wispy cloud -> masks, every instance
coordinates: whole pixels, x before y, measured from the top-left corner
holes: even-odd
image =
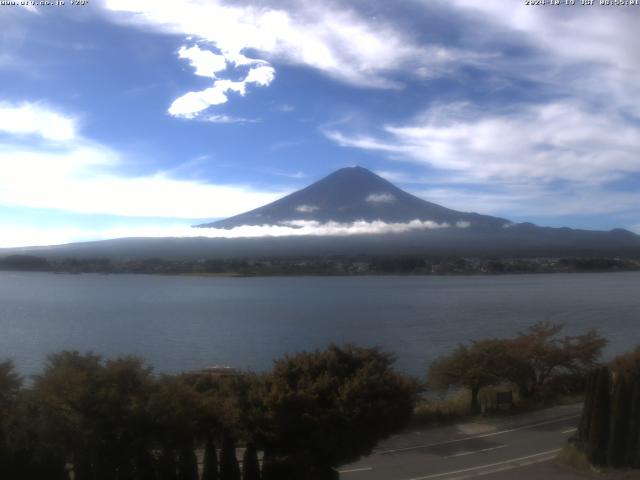
[[[472,0],[454,0],[446,5],[475,20],[475,41],[482,43],[507,43],[515,39],[542,53],[543,58],[538,60],[546,71],[529,71],[530,75],[547,83],[549,87],[564,94],[597,99],[608,105],[612,104],[640,115],[640,101],[633,88],[640,73],[640,59],[632,45],[640,39],[640,33],[637,28],[638,16],[637,7],[600,5],[596,1],[593,6],[565,5],[549,8],[531,8],[523,2],[508,4],[501,0],[490,0],[479,2]],[[499,67],[508,69],[510,65],[502,63]],[[516,69],[522,66],[514,63],[511,68]],[[577,67],[582,72],[576,76]],[[511,72],[518,75],[522,72]]]
[[[443,75],[459,65],[486,61],[485,54],[448,47],[443,44],[423,44],[403,28],[379,16],[363,15],[355,6],[345,2],[311,2],[307,0],[296,0],[289,2],[264,2],[244,1],[234,2],[187,0],[180,2],[150,2],[143,0],[105,0],[103,5],[110,18],[122,23],[191,39],[199,44],[179,49],[179,56],[189,61],[198,75],[216,79],[212,87],[198,92],[190,92],[175,100],[168,111],[173,115],[191,118],[209,107],[228,101],[228,92],[245,93],[245,86],[252,83],[261,86],[268,86],[274,78],[276,64],[291,64],[309,67],[342,82],[359,87],[390,89],[401,88],[404,84],[399,78],[407,75],[419,79]],[[219,78],[224,66],[223,59],[227,67],[237,70],[252,68],[242,84]],[[291,111],[290,106],[285,104],[280,111]]]
[[[198,117],[199,120],[212,123],[233,124],[259,123],[262,120],[255,118],[238,117],[227,115],[215,115],[202,115]]]
[[[342,146],[382,152],[406,160],[422,163],[438,169],[464,175],[476,181],[543,182],[562,180],[590,183],[599,183],[620,179],[627,173],[640,172],[640,131],[615,110],[594,109],[576,102],[556,102],[545,104],[524,106],[488,113],[470,107],[461,111],[457,104],[451,110],[440,106],[432,108],[406,124],[390,125],[375,133],[346,133],[334,129],[325,132],[328,137]]]
[[[103,145],[82,137],[72,129],[65,116],[50,109],[45,110],[36,104],[25,103],[18,107],[3,107],[5,112],[23,114],[28,119],[33,117],[35,123],[20,120],[3,124],[3,130],[9,134],[10,140],[0,142],[0,205],[19,207],[50,208],[83,213],[101,213],[128,216],[156,216],[182,218],[222,217],[236,214],[274,200],[282,193],[256,191],[244,185],[222,185],[194,180],[185,180],[173,177],[170,172],[153,172],[140,176],[124,176],[119,173],[126,164],[126,156]],[[30,133],[37,137],[26,144],[18,141],[25,134]],[[52,145],[50,139],[56,139]]]

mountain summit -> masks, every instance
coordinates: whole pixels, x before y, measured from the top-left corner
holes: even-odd
[[[228,229],[245,225],[288,225],[297,221],[306,221],[350,223],[361,220],[370,222],[379,220],[388,223],[404,223],[416,220],[435,222],[439,224],[460,225],[478,227],[501,227],[510,224],[507,220],[473,213],[458,212],[421,199],[402,190],[383,178],[364,168],[356,166],[343,168],[312,184],[265,206],[222,220],[197,226],[203,228],[221,228]]]

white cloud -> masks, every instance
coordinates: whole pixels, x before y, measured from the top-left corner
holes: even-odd
[[[213,86],[202,91],[190,92],[173,101],[168,111],[172,116],[190,119],[195,118],[202,112],[211,106],[226,103],[228,99],[227,93],[231,91],[244,96],[246,92],[246,86],[249,84],[256,84],[262,86],[267,86],[273,80],[275,73],[274,68],[267,66],[261,66],[259,67],[250,69],[245,79],[241,81],[221,80],[216,80]]]
[[[369,203],[378,204],[386,204],[393,203],[397,200],[395,196],[387,192],[382,193],[371,194],[366,197],[365,201]]]
[[[253,118],[238,117],[226,115],[215,115],[202,115],[198,117],[199,120],[212,123],[232,124],[241,123],[239,124],[252,123],[258,123],[261,121],[259,119]]]
[[[409,72],[421,78],[437,74],[447,65],[478,61],[477,54],[447,48],[441,45],[422,46],[404,29],[398,28],[382,18],[361,15],[348,3],[301,0],[268,3],[247,1],[234,2],[187,0],[179,2],[151,2],[144,0],[104,0],[104,6],[115,20],[165,33],[194,37],[217,48],[228,62],[238,66],[272,62],[280,62],[311,67],[341,81],[360,86],[380,88],[396,88],[401,85],[391,77],[397,72]],[[260,58],[250,58],[246,56],[249,51]]]
[[[14,207],[46,208],[85,213],[100,213],[127,216],[154,216],[184,218],[224,217],[245,211],[275,200],[281,193],[261,192],[242,185],[219,185],[175,178],[166,173],[158,172],[140,176],[122,176],[116,172],[126,164],[123,156],[107,147],[80,137],[73,131],[51,127],[50,121],[60,122],[69,129],[72,122],[65,123],[66,117],[52,110],[44,110],[37,105],[26,103],[17,108],[4,107],[4,120],[9,119],[7,112],[17,112],[18,118],[14,125],[8,124],[4,130],[17,140],[25,132],[41,135],[45,140],[52,139],[58,140],[55,144],[45,141],[33,141],[28,144],[0,141],[0,205]],[[34,120],[32,124],[23,119]]]
[[[303,213],[311,213],[315,211],[319,210],[319,207],[314,205],[300,205],[295,208],[295,211]]]
[[[35,135],[48,140],[59,141],[64,141],[73,139],[76,135],[76,123],[75,119],[55,111],[43,105],[36,103],[22,103],[18,104],[6,102],[0,102],[0,132],[5,132],[14,135]]]
[[[308,220],[292,220],[286,223],[284,227],[289,230],[282,231],[284,235],[310,235],[319,236],[334,235],[343,236],[361,234],[371,234],[402,233],[412,231],[450,228],[449,224],[430,221],[422,221],[417,218],[408,222],[402,223],[388,223],[381,220],[369,221],[361,220],[350,223],[343,223],[331,221],[324,223]],[[283,236],[279,233],[281,226],[261,226],[257,228],[255,236]],[[240,236],[248,236],[242,233],[245,228],[253,228],[251,227],[244,226],[238,227],[236,233]],[[232,233],[236,229],[231,229]]]
[[[226,60],[223,55],[219,55],[207,50],[202,50],[196,45],[189,48],[183,46],[179,49],[178,54],[179,58],[188,59],[191,65],[194,69],[196,75],[212,78],[216,78],[217,73],[226,69]]]
[[[180,224],[135,227],[127,226],[98,229],[83,229],[72,227],[49,228],[0,225],[0,248],[31,246],[55,245],[75,242],[137,237],[158,238],[166,237],[183,238],[244,238],[300,236],[343,236],[400,233],[451,228],[450,224],[416,220],[404,223],[386,223],[382,221],[358,221],[351,223],[328,222],[322,223],[315,221],[293,220],[285,225],[240,226],[230,229],[194,228]],[[467,228],[457,224],[456,228]]]
[[[522,182],[565,180],[588,183],[599,183],[623,178],[627,173],[640,172],[640,131],[614,110],[601,109],[597,111],[575,102],[557,102],[510,109],[506,111],[481,114],[471,107],[461,110],[457,105],[452,109],[437,107],[429,110],[411,122],[403,125],[386,125],[380,134],[348,134],[335,130],[325,131],[328,137],[343,146],[384,152],[394,157],[426,164],[437,169],[452,172],[474,181]]]

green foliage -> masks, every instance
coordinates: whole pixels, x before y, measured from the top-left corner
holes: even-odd
[[[43,371],[27,389],[22,385],[10,362],[0,363],[0,469],[7,478],[69,480],[68,467],[74,480],[198,480],[197,451],[205,448],[203,480],[240,480],[241,474],[236,455],[236,439],[246,445],[243,466],[245,480],[261,479],[257,450],[264,451],[263,478],[316,480],[338,478],[334,467],[370,452],[377,441],[405,425],[413,410],[416,388],[415,382],[393,371],[393,357],[377,349],[332,346],[326,350],[285,357],[276,362],[272,373],[265,376],[246,374],[230,377],[220,377],[206,373],[156,376],[138,357],[124,357],[106,361],[94,354],[66,351],[49,357]],[[219,466],[215,448],[216,441],[222,442]]]
[[[265,420],[259,440],[269,454],[268,462],[290,464],[301,470],[295,478],[311,478],[328,468],[352,461],[370,452],[377,442],[406,425],[413,409],[416,388],[414,382],[392,370],[393,357],[375,348],[370,349],[348,346],[341,348],[334,345],[325,350],[286,356],[275,363],[274,368],[264,385]]]
[[[631,405],[631,389],[625,377],[621,376],[615,383],[612,398],[609,438],[606,462],[608,466],[617,467],[622,467],[625,463],[625,446],[627,439],[629,417]]]
[[[640,467],[640,376],[636,370],[639,348],[629,354],[618,356],[609,366],[601,367],[593,372],[588,378],[585,405],[579,427],[576,443],[586,454],[591,464],[598,466],[606,466],[615,468]]]
[[[606,464],[606,455],[609,438],[610,398],[609,387],[610,389],[610,375],[607,367],[600,367],[598,371],[595,382],[593,403],[589,428],[589,433],[587,449],[587,454],[591,462],[595,465],[602,466]]]

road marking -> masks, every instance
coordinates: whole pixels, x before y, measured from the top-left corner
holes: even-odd
[[[454,471],[446,472],[419,477],[414,477],[407,480],[426,480],[464,473],[471,472],[478,470],[489,469],[493,467],[505,466],[511,464],[511,465],[516,464],[512,468],[520,467],[520,462],[542,456],[548,456],[543,459],[538,459],[539,462],[546,461],[553,459],[556,453],[557,453],[562,449],[556,449],[512,459],[480,466],[472,467]]]
[[[567,429],[562,431],[561,433],[564,434],[572,433],[578,430],[576,429],[578,428],[570,428],[572,429]]]
[[[338,473],[342,474],[351,473],[361,472],[365,471],[369,471],[373,470],[373,467],[363,467],[359,468],[356,468],[344,470],[338,470]]]
[[[423,445],[413,446],[387,450],[375,451],[374,454],[381,455],[389,454],[407,451],[416,450],[438,446],[452,444],[475,439],[484,438],[510,433],[548,424],[556,423],[580,417],[580,415],[573,415],[564,417],[513,428],[489,433],[472,436],[468,436],[463,438],[442,442]]]
[[[497,446],[491,447],[478,450],[470,451],[466,451],[451,455],[444,457],[445,458],[450,458],[464,456],[470,455],[478,453],[482,453],[491,451],[503,448],[507,446],[508,445],[499,445]]]

